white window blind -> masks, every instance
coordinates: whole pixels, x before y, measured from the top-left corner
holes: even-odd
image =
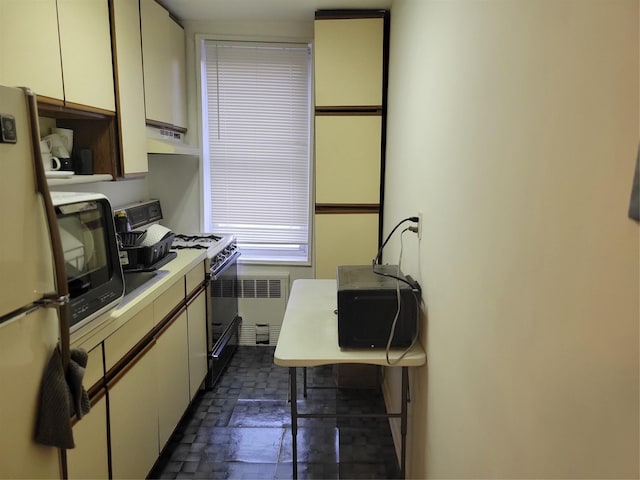
[[[310,133],[310,54],[308,44],[264,44],[203,41],[203,102],[204,122],[208,144],[205,153],[209,174],[209,202],[207,206],[208,224],[214,233],[236,234],[244,259],[307,262],[309,249]]]

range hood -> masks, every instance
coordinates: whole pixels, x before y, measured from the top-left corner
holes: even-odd
[[[183,141],[183,134],[172,131],[147,126],[147,154],[153,154],[176,155],[184,155],[199,156],[200,151],[197,146],[188,144]]]

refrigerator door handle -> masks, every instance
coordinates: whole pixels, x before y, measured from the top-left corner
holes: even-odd
[[[0,317],[0,324],[26,316],[41,308],[59,308],[69,303],[70,299],[70,295],[60,295],[56,293],[53,293],[46,296],[41,299]]]
[[[55,294],[51,294],[46,296],[38,302],[42,307],[49,308],[57,308],[69,303],[70,299],[70,294],[62,295]]]

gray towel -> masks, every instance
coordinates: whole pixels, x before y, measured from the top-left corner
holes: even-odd
[[[75,448],[70,420],[74,414],[79,419],[91,409],[87,393],[82,385],[82,381],[88,357],[87,353],[81,349],[72,349],[70,353],[70,361],[67,376],[65,377],[60,349],[56,347],[45,369],[41,383],[40,400],[35,438],[36,442],[65,449]]]

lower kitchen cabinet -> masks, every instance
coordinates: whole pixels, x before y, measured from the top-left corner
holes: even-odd
[[[158,457],[158,404],[156,378],[156,368],[157,364],[155,344],[151,343],[127,365],[124,371],[110,382],[108,386],[112,475],[114,479],[122,479],[145,478]]]
[[[205,263],[199,263],[186,274],[177,278],[148,304],[140,309],[95,347],[90,350],[88,367],[85,377],[87,387],[107,384],[91,401],[95,404],[89,414],[74,425],[76,449],[68,451],[67,461],[69,478],[106,478],[121,479],[146,478],[207,374],[207,291],[205,287]],[[188,292],[188,302],[185,298],[185,287]]]
[[[193,399],[206,376],[208,367],[207,353],[206,319],[207,321],[206,302],[206,298],[207,292],[204,288],[187,306],[188,332],[189,364],[189,385],[190,399]]]
[[[158,431],[157,436],[160,452],[165,445],[189,404],[190,400],[189,391],[189,360],[187,330],[187,311],[182,309],[182,312],[176,315],[158,335],[156,340],[155,351],[157,382],[158,420]]]
[[[67,466],[69,479],[103,479],[108,478],[108,448],[107,425],[107,405],[105,393],[103,390],[95,399],[89,412],[73,426],[73,433],[75,445],[74,449],[67,450]]]

